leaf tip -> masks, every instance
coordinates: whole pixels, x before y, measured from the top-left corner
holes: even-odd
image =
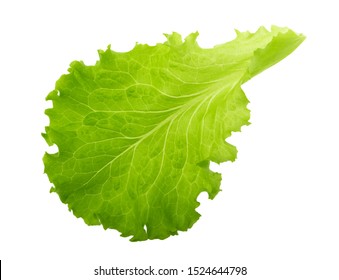
[[[176,32],[172,32],[172,34],[164,34],[167,39],[167,42],[165,42],[166,44],[171,45],[179,45],[183,43],[182,40],[182,38],[180,34]]]
[[[196,39],[199,35],[199,32],[197,31],[195,32],[194,32],[188,35],[185,39],[185,43],[193,44],[196,43]]]
[[[45,99],[46,101],[53,100],[55,100],[58,96],[59,98],[59,91],[55,89],[53,90],[49,93]]]

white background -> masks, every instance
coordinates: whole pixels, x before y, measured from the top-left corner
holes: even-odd
[[[185,269],[189,266],[248,266],[249,276],[233,278],[255,280],[276,279],[316,279],[339,280],[339,171],[338,125],[339,97],[338,84],[339,70],[338,10],[335,6],[336,1],[259,0],[255,1],[183,1],[103,1],[63,1],[0,1],[0,159],[1,163],[0,190],[0,252],[3,279],[71,279],[106,279],[93,276],[93,270],[99,266],[130,268],[149,266]],[[212,202],[203,195],[199,198],[202,203],[199,210],[203,217],[189,231],[164,240],[131,243],[112,230],[106,231],[99,227],[89,227],[73,216],[54,194],[48,193],[51,185],[43,172],[42,155],[48,148],[40,134],[49,121],[43,112],[49,105],[44,99],[62,73],[66,73],[69,63],[74,60],[82,60],[87,64],[93,64],[98,57],[96,51],[112,43],[112,50],[129,51],[136,42],[154,44],[165,40],[162,33],[178,32],[185,36],[194,31],[200,31],[198,41],[202,47],[211,47],[234,38],[234,29],[254,31],[262,25],[270,28],[271,24],[288,27],[307,36],[306,40],[292,55],[247,83],[243,88],[251,102],[251,125],[229,139],[239,150],[237,162],[223,164],[221,168],[223,174],[222,191]],[[156,279],[197,279],[183,274],[176,277],[159,277]],[[226,279],[226,275],[219,277],[200,276],[199,279]],[[111,279],[128,279],[128,277],[107,277]]]

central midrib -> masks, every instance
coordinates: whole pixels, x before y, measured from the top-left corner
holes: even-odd
[[[187,110],[200,103],[204,98],[206,103],[209,98],[207,97],[212,97],[221,93],[230,85],[226,83],[226,87],[225,84],[216,94],[216,88],[220,87],[219,82],[206,93],[208,94],[203,94],[198,97],[196,97],[191,100],[184,105],[182,105],[180,109],[177,110],[174,114],[170,115],[162,121],[151,130],[145,134],[138,140],[112,159],[112,160],[108,162],[91,176],[85,184],[77,190],[81,189],[85,187],[103,170],[108,166],[115,162],[119,158],[132,149],[137,147],[139,144],[145,140],[151,135],[157,131],[162,127],[168,123],[175,120],[179,116]],[[234,88],[231,87],[230,91]]]

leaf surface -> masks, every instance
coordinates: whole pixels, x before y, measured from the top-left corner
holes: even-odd
[[[241,126],[249,124],[250,113],[247,107],[248,101],[241,87],[242,83],[289,55],[305,38],[286,28],[272,27],[271,32],[262,27],[255,33],[239,32],[233,41],[207,49],[200,48],[196,41],[198,33],[192,33],[183,41],[178,33],[169,34],[165,43],[152,46],[137,44],[131,51],[123,53],[115,52],[109,48],[105,51],[99,51],[99,60],[93,67],[77,61],[71,63],[68,74],[62,76],[56,83],[55,89],[48,95],[47,100],[52,100],[53,107],[45,111],[51,121],[43,135],[49,145],[57,144],[59,151],[55,154],[44,154],[45,171],[53,185],[52,189],[77,217],[81,217],[89,225],[100,225],[120,231],[123,237],[132,236],[132,240],[163,239],[189,228],[199,219],[197,196],[205,190],[211,199],[220,191],[221,175],[208,169],[210,161],[216,162],[235,161],[237,149],[224,140],[234,131],[239,131]]]

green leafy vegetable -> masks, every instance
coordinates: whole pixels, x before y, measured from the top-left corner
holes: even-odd
[[[137,44],[132,51],[122,53],[114,52],[109,48],[105,51],[99,51],[99,60],[93,67],[77,61],[71,63],[69,74],[63,75],[56,83],[55,89],[48,95],[47,100],[52,100],[53,107],[45,111],[51,121],[43,135],[49,145],[57,144],[58,152],[54,154],[46,153],[43,159],[46,173],[54,186],[51,190],[59,195],[62,202],[66,203],[75,216],[83,218],[88,225],[101,225],[105,228],[117,229],[124,237],[131,236],[133,241],[152,239],[163,239],[189,228],[199,219],[197,196],[205,190],[211,200],[220,190],[221,175],[208,169],[210,161],[216,162],[235,161],[237,149],[224,140],[235,131],[248,124],[250,114],[247,108],[248,101],[240,86],[254,76],[287,56],[303,41],[304,37],[286,28],[272,27],[271,32],[262,27],[255,33],[239,32],[233,41],[207,49],[200,48],[196,41],[198,33],[191,34],[183,41],[178,33],[169,34],[165,43],[152,46]]]

